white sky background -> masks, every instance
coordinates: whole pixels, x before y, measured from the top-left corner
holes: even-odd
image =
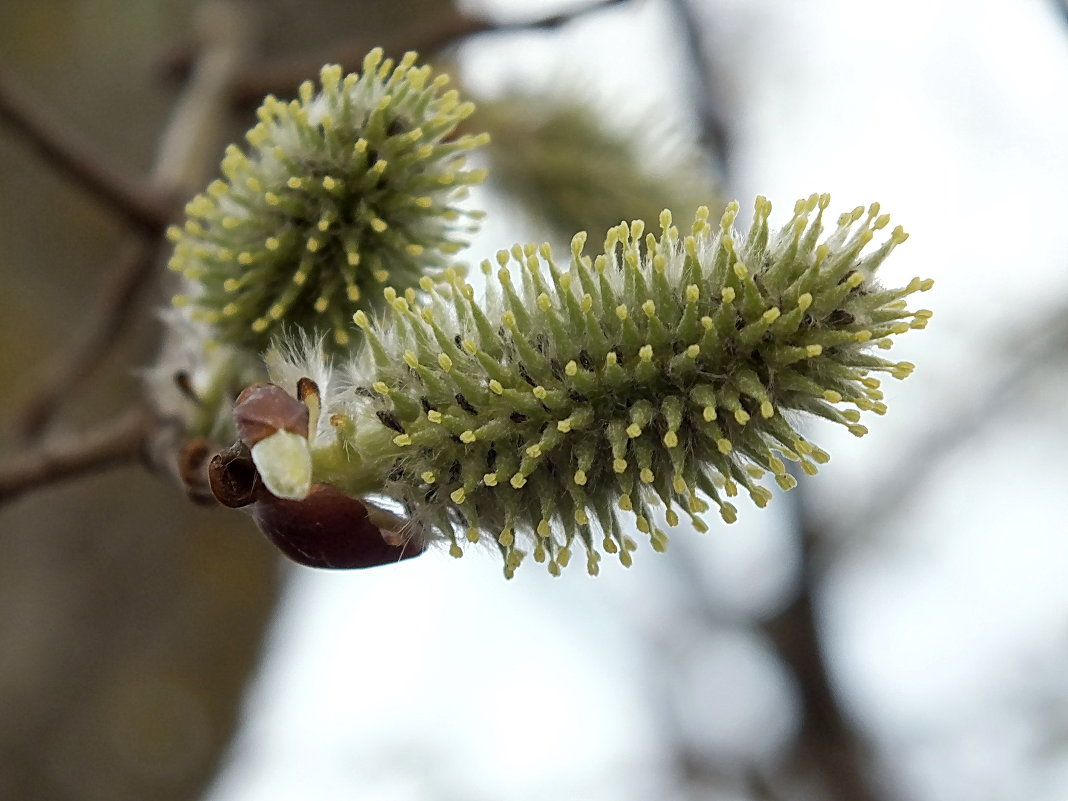
[[[729,631],[667,661],[641,635],[684,624],[686,600],[673,589],[671,561],[642,545],[629,572],[606,560],[601,578],[588,579],[580,561],[555,580],[531,562],[506,583],[492,554],[455,561],[442,553],[360,574],[299,571],[274,632],[264,670],[249,699],[247,724],[209,801],[491,799],[592,801],[665,797],[653,686],[685,688],[692,736],[724,757],[772,754],[795,723],[781,675],[758,641]],[[923,428],[953,415],[1006,355],[1003,339],[1068,298],[1068,29],[1047,0],[806,0],[706,0],[705,14],[736,112],[734,188],[745,209],[757,192],[772,198],[783,222],[796,197],[830,190],[835,210],[878,200],[912,235],[883,268],[886,283],[903,283],[916,274],[934,277],[938,286],[919,302],[937,312],[929,329],[906,336],[894,353],[919,365],[910,381],[887,385],[889,412],[862,442],[824,426],[811,433],[834,457],[808,489],[828,516],[858,508]],[[1031,756],[1044,747],[1023,711],[1068,698],[1068,516],[1063,509],[1065,384],[1028,386],[972,444],[948,458],[927,487],[879,533],[861,532],[825,596],[827,635],[850,710],[894,757],[887,767],[903,797],[936,801],[1064,801],[1068,796],[1068,753],[1057,770],[1037,770]],[[494,92],[513,83],[583,81],[620,107],[617,120],[684,116],[678,74],[682,59],[664,3],[646,0],[575,23],[560,33],[502,37],[467,48],[466,79],[475,91]],[[769,510],[744,509],[739,524],[701,536],[679,531],[671,545],[697,561],[722,595],[725,617],[772,611],[794,566],[792,547],[776,529],[787,500],[779,497]],[[518,222],[491,222],[475,247],[479,257],[525,236]],[[548,3],[495,0],[492,6],[513,16],[546,11]]]

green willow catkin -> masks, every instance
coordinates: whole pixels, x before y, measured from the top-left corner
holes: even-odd
[[[190,306],[193,318],[210,324],[223,343],[262,351],[283,326],[331,333],[327,342],[339,350],[348,344],[348,324],[354,311],[380,304],[383,285],[405,288],[456,264],[453,257],[467,243],[456,234],[471,230],[480,213],[461,210],[456,204],[486,171],[464,168],[465,154],[488,140],[487,136],[455,135],[457,126],[474,111],[471,103],[461,102],[456,90],[442,91],[449,78],[414,65],[417,55],[408,52],[396,66],[377,49],[365,58],[362,74],[343,75],[339,66],[323,67],[319,94],[309,80],[300,87],[299,99],[286,103],[269,96],[258,110],[259,123],[248,132],[249,154],[231,144],[222,163],[223,176],[186,205],[187,223],[168,232],[176,247],[170,265],[188,278],[188,291],[174,299],[177,306]]]
[[[873,277],[881,262],[907,235],[898,227],[876,249],[865,248],[888,221],[876,204],[841,215],[832,233],[821,239],[827,194],[798,201],[792,219],[776,234],[768,230],[771,203],[758,197],[751,227],[743,238],[732,228],[739,205],[729,204],[719,225],[709,224],[707,209],[699,209],[690,235],[682,236],[664,212],[659,236],[645,235],[641,221],[610,229],[601,255],[584,256],[585,234],[574,237],[569,268],[557,264],[547,246],[515,248],[482,265],[489,287],[484,301],[453,272],[445,283],[422,282],[428,300],[386,289],[388,309],[378,325],[361,311],[354,318],[366,335],[364,359],[353,367],[348,390],[320,364],[314,369],[323,385],[321,424],[311,443],[314,478],[356,495],[377,491],[400,501],[415,521],[449,543],[452,554],[461,556],[465,543],[493,538],[510,577],[528,550],[555,575],[581,547],[590,573],[597,573],[601,550],[630,565],[634,530],[647,536],[656,551],[668,545],[654,506],[671,527],[684,516],[701,532],[711,503],[728,524],[737,516],[731,498],[743,492],[762,508],[772,495],[761,479],[769,477],[785,490],[796,484],[785,463],[793,460],[809,475],[830,457],[795,429],[796,412],[822,417],[862,436],[861,412],[885,413],[878,372],[904,379],[914,365],[883,359],[872,351],[890,347],[890,336],[925,326],[931,312],[908,310],[906,296],[930,288],[931,280],[913,279],[905,288],[885,289]],[[288,381],[317,360],[276,356],[275,375]]]

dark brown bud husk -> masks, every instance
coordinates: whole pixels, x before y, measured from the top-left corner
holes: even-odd
[[[277,385],[269,383],[256,383],[243,390],[236,400],[233,411],[234,418],[240,439],[251,448],[259,442],[279,430],[285,430],[307,438],[309,433],[309,408]]]
[[[253,516],[263,533],[289,558],[305,566],[329,569],[355,569],[388,564],[417,556],[424,551],[425,543],[416,537],[405,538],[396,532],[382,530],[371,522],[365,504],[328,485],[315,484],[306,498],[298,501],[277,498],[265,491],[253,507]]]
[[[213,456],[208,466],[208,479],[212,494],[221,504],[230,508],[240,508],[250,505],[262,496],[267,494],[247,446],[239,442]]]

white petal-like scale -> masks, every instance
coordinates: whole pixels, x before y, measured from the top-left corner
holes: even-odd
[[[294,500],[304,499],[309,493],[311,485],[312,464],[309,444],[307,438],[280,428],[277,432],[265,438],[252,447],[251,452],[252,458],[266,488],[276,497]]]

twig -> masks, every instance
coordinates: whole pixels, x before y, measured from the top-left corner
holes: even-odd
[[[1068,340],[1068,310],[1060,307],[1008,342],[1004,352],[1010,366],[978,390],[972,391],[955,406],[952,414],[935,417],[936,424],[914,434],[911,445],[870,485],[877,489],[841,523],[836,523],[834,533],[854,544],[860,541],[857,534],[876,530],[901,508],[903,500],[911,497],[931,479],[960,448],[973,441],[985,427],[1002,423],[1011,415],[1019,415],[1020,398],[1027,396],[1023,389],[1037,376],[1052,369],[1063,369],[1065,347]]]
[[[85,149],[80,141],[34,106],[22,93],[17,91],[0,74],[0,119],[37,151],[47,164],[62,173],[102,202],[132,225],[147,233],[159,233],[171,218],[174,207],[171,201],[146,183],[130,180],[105,164],[101,158]]]
[[[791,491],[796,527],[801,542],[801,582],[797,596],[783,612],[763,626],[767,635],[783,662],[793,673],[799,693],[802,717],[800,730],[794,743],[791,768],[800,776],[813,775],[833,801],[880,801],[865,771],[868,760],[867,750],[862,739],[846,719],[835,691],[821,640],[815,596],[821,583],[825,566],[820,564],[820,547],[827,542],[805,503],[803,485]]]
[[[291,92],[304,80],[317,74],[324,63],[337,63],[348,69],[358,69],[366,53],[374,47],[381,46],[388,53],[399,53],[409,50],[432,53],[471,37],[479,35],[555,29],[577,19],[629,1],[625,0],[597,0],[571,11],[530,20],[503,23],[459,13],[421,25],[408,27],[387,38],[358,36],[332,49],[326,48],[310,54],[272,62],[249,65],[234,82],[232,96],[235,105],[242,108],[256,105],[268,94],[283,94]],[[189,52],[172,55],[164,70],[180,80],[188,73]]]
[[[682,33],[681,41],[692,67],[690,73],[697,84],[691,92],[700,128],[700,139],[702,145],[715,161],[724,184],[729,180],[730,129],[720,109],[723,104],[720,91],[713,76],[716,72],[714,60],[705,47],[701,30],[689,0],[667,0],[676,15],[678,26]]]
[[[105,356],[130,317],[129,311],[136,297],[152,275],[152,270],[159,247],[158,240],[140,239],[128,244],[117,265],[100,291],[95,308],[91,309],[89,318],[81,324],[82,331],[61,349],[49,364],[33,393],[16,416],[16,435],[25,440],[32,440],[41,434],[71,393],[74,386],[93,373]]]
[[[105,468],[135,461],[142,452],[152,420],[143,408],[137,407],[110,421],[66,440],[43,444],[0,465],[0,505],[30,490],[47,486]]]

